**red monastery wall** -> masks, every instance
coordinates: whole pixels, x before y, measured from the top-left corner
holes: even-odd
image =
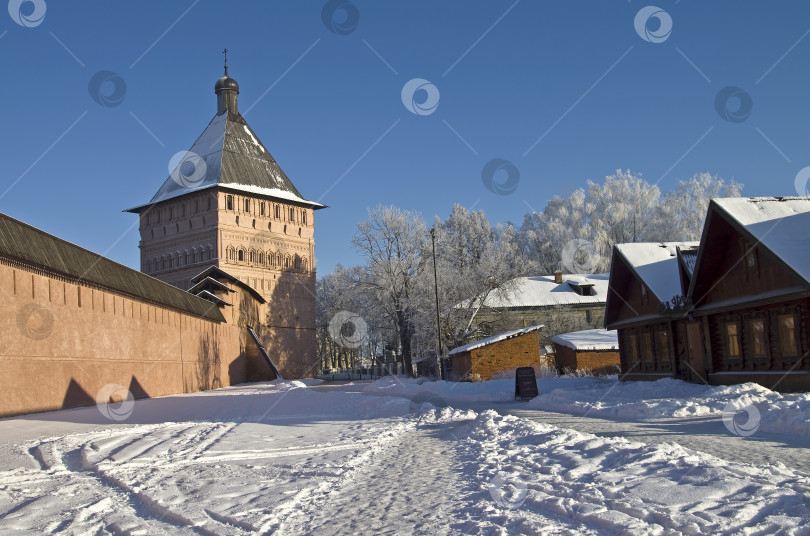
[[[125,387],[137,398],[152,397],[214,388],[238,383],[272,378],[269,368],[250,348],[244,328],[203,319],[99,289],[74,284],[19,268],[0,265],[0,296],[4,301],[4,307],[0,308],[0,378],[0,417],[95,404],[98,393],[107,385],[116,384]]]

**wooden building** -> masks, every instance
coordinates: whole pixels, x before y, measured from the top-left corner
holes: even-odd
[[[597,375],[614,374],[620,371],[620,360],[618,338],[617,332],[612,330],[598,329],[593,329],[557,335],[551,338],[554,348],[554,358],[556,370],[560,374],[574,374],[579,372]]]
[[[611,291],[606,310],[606,327],[619,331],[623,379],[651,379],[669,376],[715,384],[728,384],[752,381],[774,389],[793,391],[810,389],[809,335],[810,293],[810,198],[804,197],[717,198],[710,203],[699,248],[671,245],[666,249],[654,244],[621,244],[614,248],[611,270]]]
[[[503,374],[507,375],[512,373],[519,367],[534,367],[539,374],[542,366],[546,364],[542,355],[539,339],[539,331],[543,328],[542,324],[503,333],[452,349],[448,354],[451,364],[450,379],[455,381],[464,380],[488,380]]]

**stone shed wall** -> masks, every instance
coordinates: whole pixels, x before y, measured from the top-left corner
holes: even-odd
[[[453,356],[453,374],[456,379],[461,379],[465,374],[478,375],[483,380],[488,380],[499,374],[512,372],[519,367],[531,366],[539,368],[542,364],[540,353],[539,332],[535,331],[494,343]]]

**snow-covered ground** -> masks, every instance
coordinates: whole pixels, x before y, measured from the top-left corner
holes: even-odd
[[[728,461],[673,444],[649,444],[593,435],[485,410],[477,412],[452,408],[453,403],[512,401],[512,380],[460,384],[386,378],[364,386],[366,393],[343,392],[294,381],[246,385],[200,393],[137,401],[132,406],[85,408],[0,420],[0,533],[131,534],[469,534],[803,534],[810,519],[810,475],[780,464],[754,465]],[[648,419],[682,410],[684,420],[725,411],[729,399],[773,406],[768,415],[790,414],[778,422],[791,423],[804,413],[807,402],[799,395],[782,396],[749,386],[711,390],[681,383],[619,384],[609,378],[544,378],[539,380],[541,396],[527,405],[609,416],[623,414]]]
[[[615,376],[543,377],[537,379],[539,395],[528,403],[528,408],[624,420],[645,420],[665,418],[684,418],[708,416],[721,416],[726,420],[731,431],[740,435],[759,432],[810,436],[810,393],[780,394],[754,383],[726,386],[709,386],[665,378],[654,382],[619,382]],[[442,405],[475,401],[503,402],[514,400],[514,379],[507,379],[476,383],[426,382],[421,379],[406,379],[391,376],[369,384],[363,389],[368,393],[401,395],[441,401]]]

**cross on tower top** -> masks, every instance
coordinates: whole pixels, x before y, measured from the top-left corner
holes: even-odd
[[[225,48],[222,53],[224,54],[224,66],[225,76],[228,76],[227,54],[228,50],[229,49]]]

